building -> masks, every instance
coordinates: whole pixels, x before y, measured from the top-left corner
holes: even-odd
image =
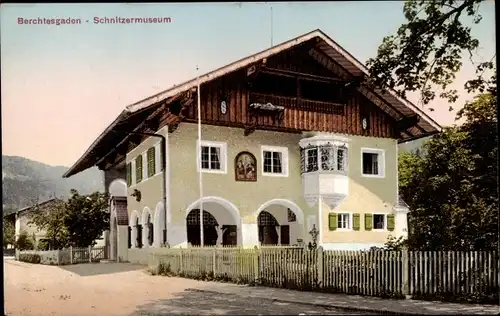
[[[200,244],[200,207],[203,211],[203,227],[204,245],[220,245],[296,244],[311,242],[313,227],[318,230],[317,243],[328,249],[363,249],[384,244],[389,235],[406,235],[408,207],[398,197],[397,155],[399,143],[431,135],[440,131],[440,126],[413,104],[400,98],[393,92],[370,87],[362,83],[367,71],[363,65],[319,29],[226,66],[128,106],[106,129],[64,176],[68,177],[96,165],[105,172],[105,186],[113,197],[111,203],[111,258],[134,261],[148,252],[144,249],[167,244],[174,247]],[[198,92],[200,96],[201,143],[198,142]],[[200,196],[199,177],[201,172],[203,190]]]
[[[52,198],[31,206],[22,208],[5,216],[6,219],[15,223],[15,240],[17,241],[22,232],[26,232],[29,237],[33,237],[35,248],[40,241],[45,241],[50,243],[50,240],[47,238],[45,229],[38,227],[33,223],[31,223],[31,214],[39,208],[49,207],[57,202],[59,200],[56,198]],[[104,233],[101,239],[96,240],[96,246],[101,247],[105,245],[105,239]]]

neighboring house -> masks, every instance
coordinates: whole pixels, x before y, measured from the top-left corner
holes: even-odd
[[[31,215],[35,210],[35,206],[40,207],[47,207],[57,201],[56,197],[48,200],[41,202],[36,205],[26,207],[21,209],[6,216],[7,219],[15,221],[15,237],[16,241],[22,232],[26,232],[29,237],[34,237],[35,247],[42,240],[48,240],[46,236],[46,232],[44,229],[40,229],[34,224],[30,223],[31,219]],[[105,242],[103,234],[103,238],[96,240],[98,246],[104,246]]]
[[[364,249],[385,244],[389,235],[406,235],[408,207],[398,197],[397,157],[398,143],[431,135],[440,131],[440,126],[413,104],[396,96],[394,92],[371,88],[362,83],[366,73],[365,67],[324,33],[317,30],[243,59],[131,105],[120,114],[63,177],[68,177],[96,165],[105,172],[105,186],[111,196],[111,258],[136,261],[137,248],[159,247],[166,242],[173,247],[200,244],[200,208],[203,208],[203,232],[205,245],[219,245],[298,244],[313,241],[310,232],[315,226],[319,233],[316,241],[326,249]],[[198,140],[197,92],[201,93],[201,144]],[[202,175],[203,196],[200,200],[199,171]]]

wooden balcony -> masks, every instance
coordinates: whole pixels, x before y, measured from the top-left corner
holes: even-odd
[[[292,109],[307,112],[313,112],[329,114],[340,115],[344,115],[346,105],[337,103],[330,102],[316,101],[310,100],[294,97],[289,97],[279,96],[249,92],[249,104],[255,103],[259,103],[264,104],[270,103],[274,105],[281,106],[285,107],[285,109]]]

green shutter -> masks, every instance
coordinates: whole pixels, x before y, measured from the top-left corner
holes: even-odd
[[[131,163],[128,163],[127,166],[126,170],[127,178],[127,186],[129,186],[129,188],[132,184],[132,167]]]
[[[140,183],[142,181],[143,175],[143,159],[142,155],[139,155],[136,159],[136,164],[135,168],[136,174],[136,183]]]
[[[365,214],[365,230],[368,231],[372,230],[373,226],[373,215],[371,214]]]
[[[148,177],[150,177],[154,176],[156,172],[155,167],[155,147],[152,147],[148,149],[147,154],[147,163],[148,173]]]
[[[338,221],[338,217],[336,213],[329,213],[329,230],[332,231],[336,230],[337,229]]]
[[[354,213],[353,216],[353,230],[355,231],[359,231],[360,229],[360,214],[358,213]]]
[[[395,219],[393,214],[388,214],[387,217],[387,230],[390,231],[394,231],[395,227]]]

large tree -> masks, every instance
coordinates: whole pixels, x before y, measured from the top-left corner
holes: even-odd
[[[457,98],[457,91],[449,88],[450,84],[454,82],[456,75],[462,67],[464,56],[469,56],[469,60],[476,66],[476,75],[465,83],[465,89],[469,92],[476,92],[483,93],[494,87],[492,93],[496,94],[496,76],[491,70],[496,69],[493,60],[495,56],[491,56],[491,60],[480,62],[474,62],[475,53],[480,43],[473,35],[471,31],[473,26],[479,24],[482,19],[478,9],[484,0],[406,0],[403,11],[406,21],[399,28],[395,34],[384,38],[375,58],[368,60],[367,64],[370,74],[369,83],[393,89],[401,96],[405,97],[408,91],[412,92],[417,91],[421,93],[421,100],[423,104],[427,104],[437,97],[445,98],[450,102],[455,102]]]
[[[14,245],[15,243],[15,227],[13,223],[4,216],[3,219],[3,245],[5,249],[8,245]]]
[[[100,238],[109,225],[108,195],[98,192],[87,195],[81,195],[75,190],[71,190],[72,196],[66,201],[58,199],[52,203],[37,207],[31,214],[31,222],[42,230],[46,230],[48,239],[50,240],[50,248],[56,249],[69,246],[82,247],[90,246],[95,244],[95,240]]]
[[[30,220],[29,223],[36,225],[39,231],[46,230],[46,236],[50,241],[48,246],[52,249],[58,249],[68,245],[67,232],[65,224],[66,208],[65,201],[61,199],[56,199],[49,203],[41,205],[36,204],[35,206],[29,215]]]
[[[69,241],[73,246],[84,247],[94,245],[96,239],[100,238],[105,230],[109,229],[109,211],[108,207],[109,200],[107,194],[96,192],[89,195],[81,195],[75,190],[71,190],[72,195],[66,203],[66,214],[64,222],[68,232]]]
[[[464,124],[447,128],[424,145],[426,155],[420,156],[406,152],[400,154],[399,165],[399,179],[401,194],[412,210],[410,218],[410,231],[408,243],[411,248],[422,250],[493,250],[498,248],[498,225],[497,170],[495,165],[498,157],[497,134],[496,130],[497,118],[495,114],[496,98],[487,92],[476,97],[472,102],[468,102],[458,114],[456,119],[465,118]]]

